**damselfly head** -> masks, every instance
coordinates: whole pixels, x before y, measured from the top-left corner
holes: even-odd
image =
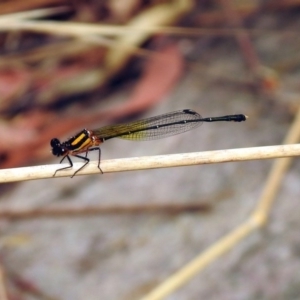
[[[57,138],[53,138],[50,142],[50,144],[52,148],[51,150],[53,155],[58,156],[58,157],[64,154],[65,153],[65,149],[63,148],[61,143],[60,142]]]

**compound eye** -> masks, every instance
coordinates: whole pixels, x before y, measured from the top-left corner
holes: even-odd
[[[58,139],[55,138],[50,141],[50,144],[52,148],[52,150],[51,150],[53,155],[58,156],[64,155],[65,151],[64,147],[62,145]]]
[[[54,147],[52,148],[59,146],[60,146],[60,142],[57,138],[53,138],[50,142],[51,147]]]

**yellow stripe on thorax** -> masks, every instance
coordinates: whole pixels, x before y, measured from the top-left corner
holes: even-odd
[[[87,138],[85,142],[80,146],[80,149],[82,149],[88,146],[88,145],[92,146],[92,142],[91,138]]]
[[[71,144],[72,146],[76,146],[82,139],[86,138],[86,135],[83,133],[77,137]],[[90,138],[86,139],[89,140],[89,139]]]

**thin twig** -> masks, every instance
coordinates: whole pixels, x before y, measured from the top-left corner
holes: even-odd
[[[134,214],[141,213],[145,214],[153,213],[168,214],[170,215],[184,213],[184,212],[193,213],[206,212],[211,210],[211,205],[204,203],[185,203],[181,204],[162,204],[154,205],[156,204],[128,205],[127,206],[121,205],[99,206],[77,207],[63,206],[29,209],[0,209],[0,218],[17,219],[47,218],[70,217],[77,217],[98,215],[117,214]]]
[[[6,19],[0,19],[0,31],[17,30],[30,30],[34,32],[39,32],[60,35],[78,37],[89,35],[116,36],[121,36],[132,32],[148,34],[155,34],[157,33],[162,34],[179,35],[202,36],[204,35],[209,36],[231,36],[242,33],[246,30],[242,28],[229,29],[225,28],[188,28],[165,26],[139,26],[141,27],[110,25],[104,25],[73,22],[45,21],[11,20],[8,23]],[[286,33],[297,34],[297,31],[288,30],[256,29],[247,29],[247,33],[251,35],[257,35],[277,33]]]
[[[101,161],[101,168],[104,174],[114,172],[141,170],[149,169],[173,167],[207,164],[253,160],[267,159],[298,156],[300,155],[300,144],[292,144],[288,145],[283,145],[260,147],[234,149],[189,153],[144,157],[127,158]],[[56,170],[68,166],[67,164],[46,165],[26,167],[0,170],[0,183],[12,182],[39,179],[52,178]],[[77,175],[100,174],[98,167],[98,161],[91,162],[78,173]],[[73,168],[56,172],[55,178],[60,177],[71,177],[82,165],[82,163],[74,163]]]

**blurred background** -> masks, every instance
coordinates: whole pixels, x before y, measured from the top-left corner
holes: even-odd
[[[275,145],[281,144],[291,125],[299,105],[300,81],[300,1],[151,0],[68,1],[64,0],[9,0],[0,2],[0,115],[0,163],[2,169],[25,166],[60,163],[51,155],[49,141],[55,137],[63,141],[84,128],[93,128],[157,115],[185,108],[194,109],[205,117],[241,113],[250,116],[246,123],[207,123],[192,131],[164,139],[148,142],[135,142],[113,139],[102,144],[102,160],[109,159]],[[81,299],[140,299],[196,256],[248,218],[257,204],[273,161],[263,160],[176,168],[48,179],[0,186],[0,263],[5,279],[1,285],[9,300],[38,299],[76,300]],[[295,159],[283,181],[268,223],[264,230],[252,234],[169,297],[173,300],[190,299],[298,299],[300,294],[300,208],[299,161]],[[91,152],[89,158],[96,160],[98,155]]]

